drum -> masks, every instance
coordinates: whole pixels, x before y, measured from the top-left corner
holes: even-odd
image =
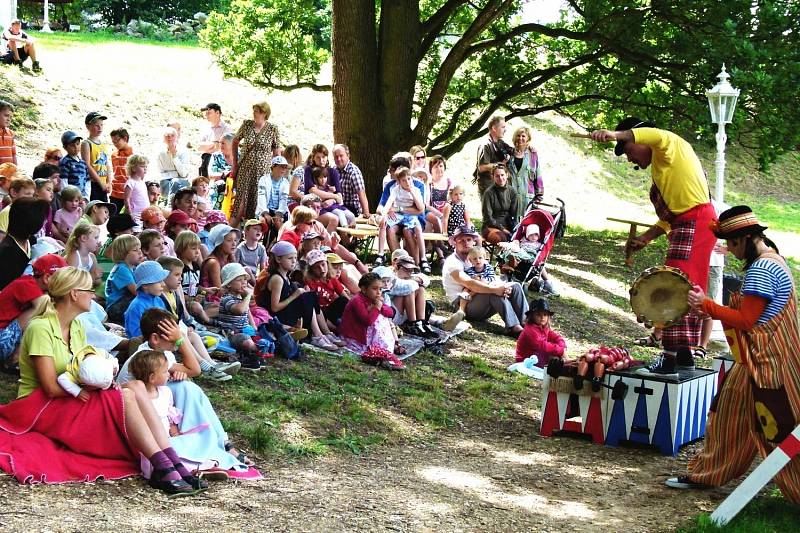
[[[689,277],[679,269],[667,266],[660,266],[647,269],[635,280],[630,290],[630,303],[638,321],[643,323],[648,327],[655,327],[664,328],[678,323],[690,310],[687,300],[687,296],[692,287]]]

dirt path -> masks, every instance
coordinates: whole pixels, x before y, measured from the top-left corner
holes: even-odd
[[[685,465],[685,450],[677,460],[641,450],[607,448],[572,439],[538,437],[532,419],[516,425],[487,428],[485,434],[466,429],[463,436],[450,434],[433,443],[384,448],[363,456],[333,456],[300,463],[266,467],[266,481],[215,485],[203,496],[171,501],[147,488],[141,480],[86,485],[21,487],[7,477],[0,480],[0,528],[6,531],[28,530],[34,515],[37,530],[57,531],[93,530],[254,531],[266,528],[281,531],[604,531],[652,532],[673,529],[701,511],[711,511],[726,493],[716,490],[703,493],[674,491],[663,486],[663,479]]]

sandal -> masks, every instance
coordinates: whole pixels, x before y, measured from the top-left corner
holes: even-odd
[[[645,337],[634,340],[634,345],[645,347],[661,347],[661,338],[657,338],[652,333]]]
[[[233,446],[230,442],[226,442],[224,446],[225,446],[225,451],[229,453],[235,457],[240,463],[244,464],[249,467],[255,466],[255,464],[244,452],[240,451]]]

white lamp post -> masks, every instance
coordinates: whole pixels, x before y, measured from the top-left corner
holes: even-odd
[[[725,124],[730,123],[732,118],[738,97],[740,93],[739,89],[735,89],[728,81],[729,76],[723,63],[721,71],[718,75],[719,81],[714,87],[706,92],[711,114],[712,122],[718,125],[718,130],[716,137],[717,156],[715,161],[716,171],[716,198],[718,202],[723,202],[725,165],[725,147],[727,139],[725,131]]]
[[[53,33],[50,27],[49,22],[49,0],[44,0],[44,11],[43,16],[44,18],[42,27],[40,32],[47,33]]]

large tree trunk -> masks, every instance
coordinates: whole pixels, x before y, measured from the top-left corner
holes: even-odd
[[[382,181],[392,152],[409,149],[410,124],[417,68],[417,52],[419,45],[419,14],[417,0],[400,0],[382,3],[379,43],[376,31],[376,12],[374,0],[333,0],[332,36],[333,66],[333,120],[335,141],[349,145],[352,160],[360,167],[364,175],[370,208],[373,213],[380,195]]]

